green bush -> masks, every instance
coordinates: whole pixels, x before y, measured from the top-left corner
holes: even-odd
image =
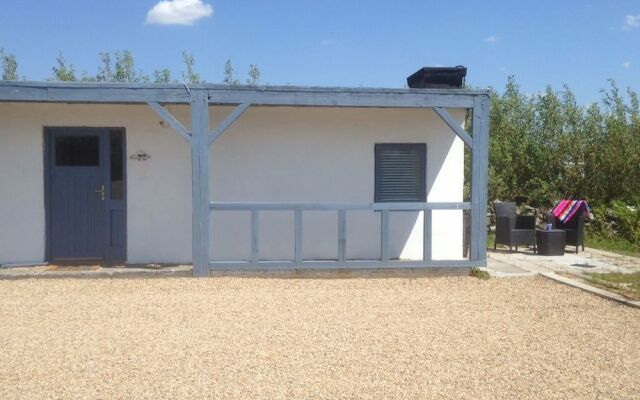
[[[595,218],[591,225],[591,229],[594,233],[606,238],[621,238],[626,240],[634,246],[640,246],[640,208],[637,206],[631,206],[619,201],[614,201],[609,205],[601,205],[594,208],[594,212]]]
[[[514,78],[510,77],[503,92],[492,90],[490,122],[489,177],[489,201],[521,201],[540,210],[549,210],[555,201],[562,199],[586,199],[593,208],[594,220],[589,222],[588,229],[602,239],[627,240],[633,248],[640,247],[640,121],[640,103],[635,92],[628,88],[626,95],[620,91],[613,81],[609,81],[609,88],[602,91],[601,102],[584,106],[579,104],[567,85],[557,92],[548,86],[544,92],[532,95],[522,93]]]
[[[511,76],[503,93],[493,91],[491,103],[490,130],[489,201],[520,199],[535,207],[550,207],[553,201],[564,198],[585,199],[592,205],[611,205],[615,200],[631,204],[640,204],[640,110],[637,93],[629,89],[626,96],[622,95],[614,82],[610,81],[610,88],[602,91],[602,101],[585,106],[579,105],[570,89],[565,86],[558,92],[549,87],[543,93],[528,95],[521,93],[516,81]],[[624,226],[629,222],[621,215],[615,218],[625,219]]]

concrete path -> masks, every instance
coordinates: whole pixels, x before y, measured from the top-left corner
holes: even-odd
[[[640,259],[599,250],[588,248],[583,252],[577,253],[567,253],[563,256],[543,256],[535,254],[530,250],[511,252],[501,249],[488,252],[488,263],[487,270],[491,276],[498,278],[527,276],[528,275],[541,275],[554,281],[586,291],[598,296],[640,309],[640,301],[631,300],[615,293],[594,287],[586,283],[581,277],[585,273],[590,272],[601,273],[614,272],[631,273],[640,271]]]
[[[543,256],[535,254],[530,250],[514,252],[500,249],[488,252],[488,265],[487,270],[496,277],[529,272],[538,273],[548,272],[561,273],[568,273],[576,275],[580,275],[586,272],[594,272],[598,273],[615,272],[631,273],[640,271],[640,259],[599,250],[587,248],[586,251],[578,253],[567,253],[563,256]]]

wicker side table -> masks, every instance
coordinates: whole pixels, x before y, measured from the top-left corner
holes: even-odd
[[[546,230],[540,229],[536,229],[536,238],[538,254],[551,256],[554,255],[564,255],[565,243],[566,234],[564,230],[558,229]]]

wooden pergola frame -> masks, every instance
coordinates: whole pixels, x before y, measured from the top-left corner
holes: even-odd
[[[190,144],[192,164],[192,248],[194,276],[207,276],[210,270],[209,249],[209,231],[210,211],[215,205],[209,201],[209,146],[219,137],[251,106],[414,108],[432,108],[472,152],[471,206],[466,207],[466,203],[420,203],[418,208],[423,210],[469,208],[471,213],[471,239],[469,261],[441,260],[422,263],[416,266],[486,266],[486,217],[488,170],[489,92],[484,90],[450,89],[410,89],[254,86],[204,85],[197,86],[117,83],[85,83],[6,81],[0,83],[0,102],[123,104],[146,104]],[[191,112],[191,131],[186,128],[160,104],[189,104]],[[448,112],[448,108],[469,109],[473,111],[472,135],[468,134]],[[210,130],[209,105],[237,106],[215,129]],[[383,210],[383,225],[389,209],[377,204],[373,209]],[[358,268],[367,267],[361,263],[355,264]],[[301,212],[302,206],[298,205],[294,210]]]

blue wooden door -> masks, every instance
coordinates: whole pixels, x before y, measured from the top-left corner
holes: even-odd
[[[48,259],[54,262],[97,262],[110,263],[113,259],[124,260],[124,174],[120,171],[119,179],[114,183],[111,166],[114,162],[123,168],[123,139],[120,135],[120,143],[118,147],[118,133],[107,129],[87,128],[49,128],[46,133],[47,145],[48,190],[47,213],[47,233]],[[112,193],[114,188],[117,193]]]

